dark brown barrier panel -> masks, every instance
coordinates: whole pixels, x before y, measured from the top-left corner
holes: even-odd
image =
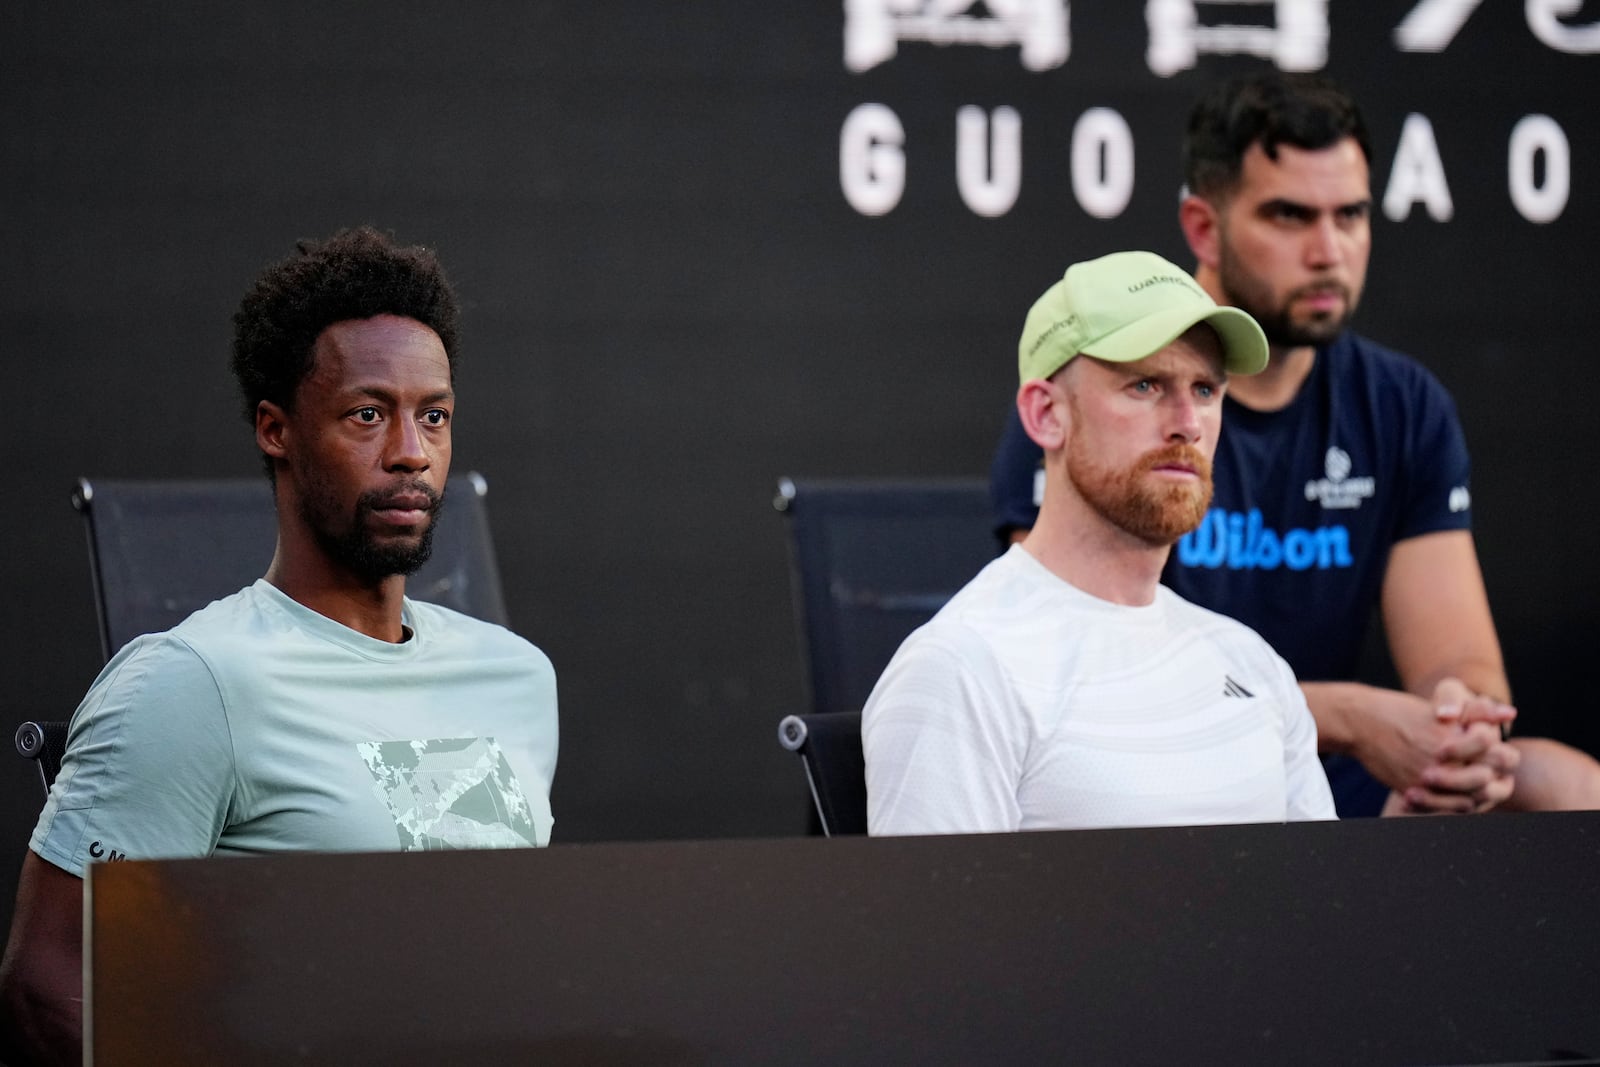
[[[96,865],[89,877],[89,1015],[95,1064],[408,1062],[673,1064],[1246,1062],[1355,1064],[1523,1063],[1600,1055],[1600,813],[911,839],[814,839],[579,845],[534,851],[312,856]]]

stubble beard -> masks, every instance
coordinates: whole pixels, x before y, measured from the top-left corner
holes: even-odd
[[[444,499],[443,493],[421,483],[412,483],[391,489],[364,493],[357,500],[351,516],[344,522],[338,521],[339,506],[328,484],[321,479],[311,478],[300,497],[299,512],[323,552],[336,564],[352,574],[365,584],[375,585],[390,577],[411,575],[423,566],[431,556],[433,537]],[[371,532],[371,516],[382,504],[386,497],[398,491],[425,493],[430,501],[427,522],[419,536],[380,541]]]
[[[1191,445],[1173,445],[1144,454],[1130,467],[1118,471],[1101,467],[1082,457],[1083,449],[1068,446],[1066,474],[1082,499],[1103,519],[1149,546],[1167,548],[1201,524],[1212,499],[1211,464],[1205,455]],[[1185,483],[1159,483],[1147,476],[1158,466],[1174,463],[1186,465],[1197,473],[1196,481]]]

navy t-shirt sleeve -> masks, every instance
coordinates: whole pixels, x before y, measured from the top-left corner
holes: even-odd
[[[1471,528],[1469,480],[1470,464],[1465,438],[1453,399],[1438,380],[1420,367],[1411,386],[1408,408],[1413,414],[1408,460],[1404,466],[1408,483],[1404,509],[1396,518],[1395,540],[1403,540],[1429,533]]]
[[[1038,506],[1035,496],[1035,483],[1042,459],[1042,449],[1029,438],[1021,425],[1019,413],[1013,403],[991,464],[990,477],[990,491],[994,520],[994,533],[1005,542],[1013,530],[1031,529],[1037,520]]]

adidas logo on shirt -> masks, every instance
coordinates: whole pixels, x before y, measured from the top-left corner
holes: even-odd
[[[1225,680],[1223,690],[1223,697],[1246,698],[1253,698],[1254,694],[1229,676],[1225,675]]]

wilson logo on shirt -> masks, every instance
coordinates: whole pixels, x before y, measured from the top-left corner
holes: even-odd
[[[1235,570],[1274,570],[1280,568],[1296,571],[1347,568],[1354,564],[1349,529],[1342,525],[1322,526],[1312,529],[1296,528],[1280,531],[1267,526],[1260,508],[1241,513],[1212,507],[1197,528],[1180,539],[1176,553],[1178,564],[1187,567]]]

